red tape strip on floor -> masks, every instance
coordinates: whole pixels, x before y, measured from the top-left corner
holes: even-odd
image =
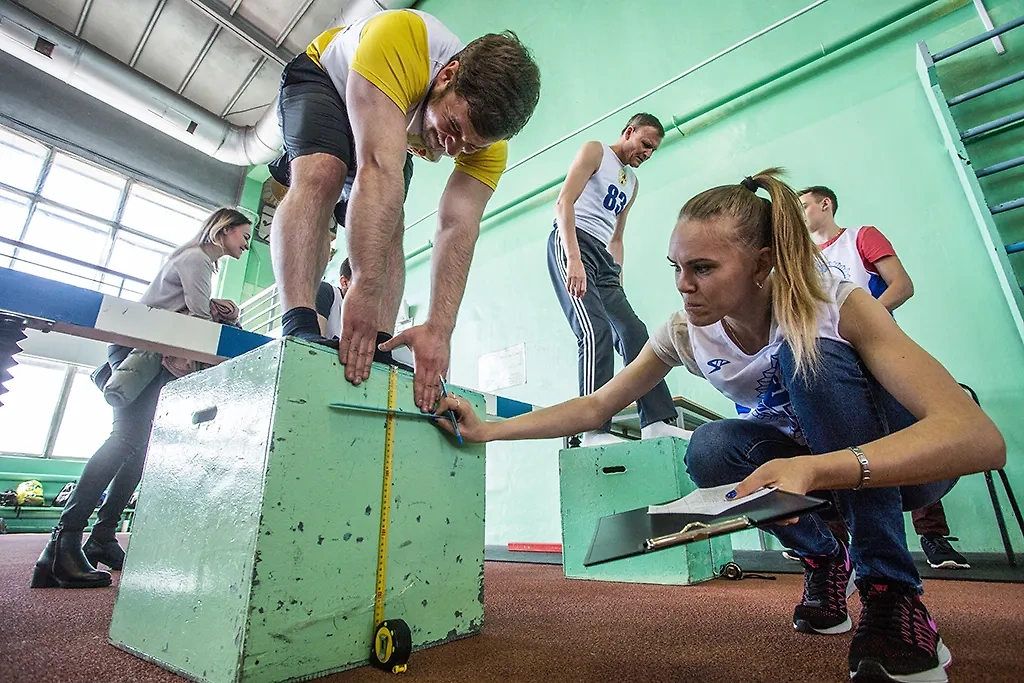
[[[562,543],[508,543],[508,550],[520,552],[535,552],[558,553],[562,552]]]

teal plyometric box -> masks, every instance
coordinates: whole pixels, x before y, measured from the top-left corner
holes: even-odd
[[[191,679],[216,683],[254,683],[302,680],[367,664],[371,643],[385,440],[385,415],[327,407],[337,402],[374,407],[387,407],[388,369],[375,363],[369,380],[356,387],[348,383],[334,351],[289,340],[276,342],[165,387],[160,400],[129,547],[110,629],[111,643]],[[483,622],[484,446],[460,446],[425,419],[396,415],[385,609],[384,618],[404,620],[411,627],[414,651],[479,633]],[[396,409],[415,412],[411,374],[399,370]],[[459,393],[483,413],[483,397],[460,389]]]
[[[567,578],[678,585],[694,584],[714,578],[722,566],[733,559],[730,536],[721,536],[653,553],[588,567],[583,565],[599,519],[604,516],[628,511],[646,505],[663,503],[682,497],[696,488],[687,475],[683,461],[688,441],[671,437],[625,442],[596,447],[562,449],[559,456],[560,495],[564,573]]]

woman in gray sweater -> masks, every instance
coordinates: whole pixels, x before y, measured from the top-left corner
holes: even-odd
[[[166,369],[162,370],[131,403],[113,408],[112,433],[89,460],[34,570],[30,586],[34,588],[58,586],[68,588],[103,587],[111,584],[110,573],[95,569],[101,563],[115,570],[121,570],[125,554],[115,539],[115,531],[130,497],[140,482],[160,389],[174,377]],[[233,209],[219,208],[206,219],[197,235],[172,253],[139,301],[152,307],[209,319],[212,278],[222,257],[239,258],[249,247],[251,223],[243,214]],[[109,484],[109,490],[87,543],[82,547],[82,534],[90,516]],[[112,344],[108,350],[108,364],[116,369],[133,349]]]

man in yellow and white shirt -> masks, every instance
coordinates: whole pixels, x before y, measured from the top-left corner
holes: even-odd
[[[286,154],[270,167],[275,179],[291,187],[275,213],[271,239],[275,276],[283,301],[282,333],[333,346],[320,335],[314,307],[315,290],[326,266],[329,249],[328,225],[333,211],[344,224],[354,279],[345,300],[339,355],[348,380],[356,384],[368,378],[372,359],[390,361],[390,349],[404,344],[411,347],[415,361],[415,401],[423,409],[432,409],[440,392],[438,378],[448,370],[450,342],[484,208],[507,164],[507,139],[518,133],[530,118],[539,98],[539,69],[514,33],[488,34],[464,46],[436,17],[413,10],[392,10],[323,33],[284,69],[278,105]],[[426,321],[391,339],[404,286],[403,201],[411,179],[413,154],[434,162],[446,155],[455,159],[454,169],[440,200],[434,246],[430,310]]]

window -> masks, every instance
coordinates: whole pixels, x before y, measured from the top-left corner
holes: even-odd
[[[127,182],[125,178],[62,153],[57,153],[47,175],[41,192],[42,196],[96,217],[110,220],[115,219],[123,192]]]
[[[124,298],[138,300],[174,248],[196,235],[209,210],[140,184],[133,179],[52,148],[0,127],[0,265]],[[54,252],[57,256],[40,253],[39,249]],[[23,243],[13,245],[1,239]],[[67,257],[84,263],[71,263]]]
[[[0,127],[0,265],[119,297],[138,300],[173,250],[196,234],[209,211],[144,185],[131,178]],[[112,412],[88,377],[92,369],[19,354],[5,393],[0,395],[0,452],[50,457],[89,458],[110,432]]]
[[[25,232],[21,241],[72,258],[89,263],[102,263],[105,259],[111,235],[110,227],[97,221],[85,218],[63,209],[47,206],[38,206]],[[88,289],[96,289],[98,272],[87,266],[75,264],[48,255],[22,250],[25,260],[15,261],[13,268]]]
[[[52,453],[52,457],[71,458],[88,458],[94,453],[110,434],[112,419],[112,409],[105,401],[90,377],[91,368],[74,367],[70,379],[70,385],[66,404],[61,421],[55,428],[56,438]]]
[[[196,235],[209,212],[201,208],[140,185],[133,185],[129,193],[121,223],[141,234],[158,237],[177,246],[184,243]]]
[[[8,392],[0,396],[0,453],[50,457],[89,458],[105,440],[111,431],[112,412],[90,379],[91,368],[19,354],[18,364],[11,369],[12,379],[5,384]]]
[[[66,370],[65,364],[19,355],[17,365],[9,370],[13,378],[4,383],[8,393],[0,394],[0,401],[3,405],[0,409],[0,452],[33,455],[43,455],[46,448],[54,415],[64,389]]]
[[[25,224],[28,212],[29,202],[16,194],[0,189],[0,237],[12,240],[18,240]],[[0,267],[11,267],[11,256],[14,252],[15,247],[9,243],[0,241]]]
[[[0,183],[22,190],[31,192],[36,189],[38,180],[49,152],[49,148],[37,142],[16,134],[0,127]]]
[[[124,233],[114,244],[107,267],[119,272],[145,279],[156,273],[172,251],[170,247],[145,237]],[[99,291],[126,299],[137,300],[146,289],[137,283],[111,274],[103,274],[103,285]]]

